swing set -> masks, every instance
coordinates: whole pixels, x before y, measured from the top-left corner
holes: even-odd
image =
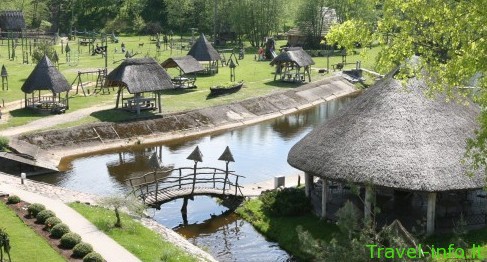
[[[107,73],[107,69],[100,69],[92,71],[78,71],[78,75],[71,85],[77,82],[76,93],[78,95],[80,86],[84,96],[90,95],[90,91],[89,87],[94,85],[93,94],[97,94],[100,93],[104,95],[106,94],[110,94],[110,89],[105,86],[105,82]]]

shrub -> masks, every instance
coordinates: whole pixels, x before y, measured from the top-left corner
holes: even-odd
[[[20,202],[21,202],[21,201],[20,197],[19,197],[15,195],[11,195],[13,196],[9,196],[7,200],[7,204],[16,204]]]
[[[61,223],[62,221],[58,218],[54,216],[47,218],[44,224],[45,224],[47,230],[48,228],[49,232],[54,226]]]
[[[39,212],[46,209],[44,205],[37,203],[35,203],[28,206],[28,213],[31,218],[35,218]]]
[[[41,210],[36,216],[36,220],[38,223],[45,224],[45,222],[48,218],[56,216],[55,215],[55,213],[53,211],[49,210]]]
[[[87,255],[83,257],[83,262],[104,262],[104,260],[102,256],[100,254],[93,251],[93,252],[88,253]]]
[[[310,201],[306,198],[305,193],[303,189],[293,188],[285,188],[281,190],[274,190],[265,192],[259,197],[262,202],[264,211],[268,213],[273,216],[296,216],[303,215],[307,213],[311,210],[311,205]]]
[[[58,225],[53,226],[50,232],[51,232],[51,236],[58,239],[62,237],[62,236],[70,231],[68,226],[67,225],[63,223],[56,224]]]
[[[87,243],[83,242],[76,244],[73,249],[73,257],[82,258],[88,254],[93,251],[93,249],[91,245]]]
[[[76,245],[81,242],[81,236],[78,235],[78,234],[71,232],[65,234],[61,237],[60,242],[61,247],[69,249],[71,249]]]
[[[9,139],[7,137],[1,136],[0,137],[0,151],[6,151],[8,147],[9,143]]]

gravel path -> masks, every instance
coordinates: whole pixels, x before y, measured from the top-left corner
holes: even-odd
[[[94,106],[70,112],[63,114],[47,116],[37,120],[31,122],[24,125],[10,128],[0,131],[0,136],[10,137],[19,135],[23,133],[30,132],[55,126],[61,124],[77,121],[95,112],[108,109],[113,108],[112,104],[108,105],[104,105]]]

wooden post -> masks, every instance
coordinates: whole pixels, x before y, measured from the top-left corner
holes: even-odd
[[[158,112],[161,113],[162,113],[162,107],[161,103],[162,105],[161,100],[161,95],[158,91],[157,95],[158,105]]]
[[[187,216],[187,212],[188,198],[186,197],[184,197],[183,202],[182,209],[181,207],[181,212],[183,220],[183,224],[186,225],[188,224]]]
[[[196,180],[197,164],[197,161],[195,161],[194,168],[194,175],[192,188],[191,195],[194,193],[195,186]]]
[[[326,179],[322,178],[322,193],[321,210],[321,217],[322,219],[326,219],[327,211],[327,200],[328,184]]]
[[[312,190],[313,186],[313,175],[312,175],[309,173],[305,172],[305,192],[307,197],[310,197],[311,195]]]
[[[366,223],[371,222],[372,214],[372,203],[375,202],[375,194],[373,188],[370,186],[366,186],[365,189],[365,196],[364,215],[364,219]]]
[[[119,89],[117,93],[116,106],[115,108],[117,109],[119,106],[120,96],[122,91],[122,87],[119,87]]]
[[[435,219],[436,199],[436,192],[430,192],[429,194],[428,192],[428,197],[427,216],[427,223],[426,234],[429,235],[433,234],[434,233],[435,225]]]

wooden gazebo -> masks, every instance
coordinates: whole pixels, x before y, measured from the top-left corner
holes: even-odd
[[[221,56],[206,38],[204,34],[201,34],[197,41],[193,45],[187,55],[194,57],[197,61],[204,62],[208,62],[207,72],[211,73],[218,73],[218,63],[221,59]]]
[[[133,58],[124,60],[121,64],[108,74],[107,79],[107,86],[117,86],[118,88],[116,104],[116,108],[119,108],[120,101],[122,104],[122,108],[132,111],[136,111],[139,115],[141,110],[158,108],[160,114],[162,112],[161,103],[161,95],[160,91],[167,89],[171,89],[173,85],[170,77],[161,65],[151,58]],[[134,97],[123,98],[123,93],[125,89]],[[147,93],[151,93],[151,97],[144,95]]]
[[[479,190],[486,185],[481,171],[468,177],[468,169],[462,162],[466,147],[466,139],[474,137],[474,131],[479,128],[477,120],[480,110],[478,106],[471,102],[467,105],[454,101],[447,102],[445,96],[440,95],[434,99],[423,95],[427,88],[426,82],[412,77],[404,87],[391,73],[372,87],[368,89],[334,117],[312,131],[291,148],[288,157],[288,164],[305,172],[306,194],[311,197],[314,193],[321,194],[321,216],[326,217],[332,216],[330,206],[336,197],[332,192],[348,184],[358,185],[364,195],[364,217],[368,218],[372,217],[375,202],[381,210],[379,217],[389,208],[393,211],[388,218],[388,222],[401,212],[405,213],[400,221],[407,224],[419,220],[426,222],[425,232],[431,235],[441,223],[457,223],[462,213],[468,224],[486,225],[485,197]],[[321,178],[317,184],[314,177]]]
[[[179,76],[173,78],[172,80],[175,86],[185,86],[189,88],[193,87],[196,80],[196,72],[200,72],[205,70],[203,66],[193,57],[189,55],[183,57],[179,57],[169,58],[162,63],[161,66],[166,69],[169,68],[179,68]]]
[[[25,93],[25,99],[24,104],[26,108],[33,108],[46,110],[50,110],[54,112],[64,112],[65,109],[69,109],[69,91],[71,90],[71,86],[67,80],[52,63],[46,55],[39,62],[29,76],[20,89]],[[42,95],[41,91],[50,91],[50,95]],[[32,94],[29,99],[28,94]],[[36,96],[36,91],[38,91]]]
[[[276,69],[274,77],[275,82],[279,75],[281,81],[294,82],[305,82],[307,77],[309,82],[311,82],[310,70],[311,66],[315,64],[313,60],[309,54],[300,47],[290,48],[288,50],[281,53],[271,61],[270,65],[275,65]]]

